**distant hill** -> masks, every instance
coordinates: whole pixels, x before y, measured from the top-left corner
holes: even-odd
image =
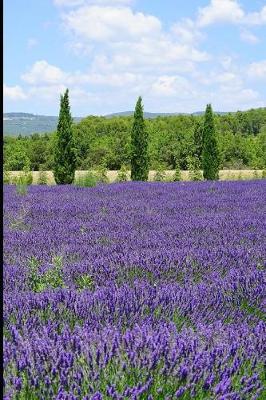
[[[144,112],[144,118],[149,119],[151,119],[156,118],[161,116],[162,117],[172,116],[181,115],[193,115],[195,116],[204,114],[204,111],[197,111],[199,112],[189,113],[158,113]],[[120,116],[132,116],[134,113],[134,111],[123,111],[125,112],[114,113],[106,115],[105,116],[106,118],[110,118]],[[218,114],[223,115],[223,114],[227,114],[227,112],[215,112]]]
[[[24,136],[29,135],[35,133],[42,133],[55,131],[57,126],[58,118],[57,116],[47,116],[30,114],[30,113],[13,112],[11,113],[3,113],[3,134],[6,135],[18,136],[20,134]],[[78,117],[74,118],[74,122],[79,122],[82,118]]]
[[[58,120],[58,116],[51,116],[37,115],[29,113],[17,112],[13,112],[9,113],[3,113],[3,135],[16,136],[20,135],[25,136],[30,135],[34,133],[39,133],[52,132],[56,130]],[[156,113],[144,112],[144,118],[148,119],[152,119],[160,116],[162,117],[180,115],[189,115],[189,113]],[[132,111],[126,111],[105,115],[106,118],[109,118],[123,116],[132,116],[134,112]],[[81,117],[75,117],[73,122],[79,123],[83,118]],[[205,113],[202,111],[192,113],[192,115],[201,115]],[[216,112],[219,114],[227,114],[224,112]]]

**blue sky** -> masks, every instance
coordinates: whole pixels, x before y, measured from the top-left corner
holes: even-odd
[[[73,116],[104,115],[113,112],[132,110],[139,95],[143,97],[145,110],[152,112],[192,112],[204,109],[207,103],[211,103],[216,111],[233,111],[266,106],[266,0],[191,0],[187,1],[177,0],[27,0],[26,5],[24,0],[4,0],[4,112],[18,111],[49,115],[58,115],[60,94],[68,87],[70,91],[70,102]]]

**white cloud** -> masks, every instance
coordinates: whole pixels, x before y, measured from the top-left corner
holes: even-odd
[[[248,24],[249,25],[261,25],[266,24],[266,6],[264,6],[259,12],[255,12],[247,14],[244,19],[244,23]]]
[[[78,36],[88,40],[92,40],[101,42],[110,41],[118,41],[133,39],[139,39],[143,36],[147,36],[148,35],[154,37],[161,33],[161,23],[159,19],[153,16],[143,14],[139,12],[134,14],[130,8],[124,7],[120,8],[114,7],[87,6],[89,7],[83,7],[64,15],[63,19],[68,29]]]
[[[155,95],[171,97],[173,96],[177,96],[181,98],[189,96],[191,97],[192,96],[194,91],[193,90],[191,86],[191,85],[187,79],[181,76],[161,76],[152,84],[151,89],[152,91]]]
[[[266,60],[263,60],[259,62],[254,62],[249,65],[247,73],[250,78],[259,79],[266,79]]]
[[[199,9],[198,18],[198,25],[202,27],[212,24],[216,23],[225,22],[237,23],[241,21],[245,14],[243,10],[237,1],[233,0],[211,0],[211,2],[208,6]]]
[[[14,100],[24,100],[28,97],[27,96],[21,87],[17,85],[15,86],[8,86],[4,84],[3,87],[3,94],[5,99]]]
[[[34,86],[30,87],[29,92],[29,96],[34,98],[35,97],[41,98],[43,100],[48,101],[46,100],[51,101],[51,100],[56,103],[58,103],[60,97],[61,96],[59,95],[64,93],[66,89],[66,86],[62,84],[57,84],[59,85],[45,86],[46,85],[40,86]]]
[[[193,44],[197,42],[198,42],[204,38],[204,34],[199,30],[196,24],[193,20],[187,18],[173,25],[172,30],[173,34],[175,35],[176,39],[182,43]]]
[[[42,83],[49,84],[55,84],[59,82],[63,82],[66,77],[66,74],[59,68],[55,66],[51,65],[46,61],[45,60],[41,60],[36,62],[35,63],[28,72],[22,75],[22,79],[26,82],[35,85],[41,85]]]
[[[197,24],[200,27],[204,27],[212,24],[221,23],[230,23],[243,25],[262,25],[266,23],[266,5],[259,12],[245,13],[242,7],[238,0],[211,0],[210,4],[207,6],[199,9],[198,13]]]
[[[251,32],[247,30],[242,30],[240,34],[240,36],[241,40],[247,43],[253,44],[257,44],[259,42],[259,38]]]

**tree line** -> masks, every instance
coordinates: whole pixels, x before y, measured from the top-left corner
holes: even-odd
[[[131,170],[132,156],[132,131],[135,121],[135,117],[116,117],[110,118],[89,116],[77,124],[72,124],[71,115],[69,120],[72,136],[72,147],[74,148],[76,169],[81,170],[93,169],[101,165],[111,170],[118,170],[123,166]],[[178,167],[183,170],[189,169],[192,165],[203,170],[203,142],[202,138],[204,126],[205,115],[177,115],[143,120],[148,140],[147,149],[147,161],[150,169],[174,169]],[[266,165],[266,109],[262,108],[243,112],[230,113],[223,115],[213,114],[212,116],[219,157],[219,167],[231,169],[264,169]],[[58,132],[60,123],[59,119],[57,132],[42,134],[34,134],[28,137],[20,136],[16,138],[7,136],[4,137],[4,166],[6,170],[21,170],[27,165],[30,170],[54,170],[58,140]]]

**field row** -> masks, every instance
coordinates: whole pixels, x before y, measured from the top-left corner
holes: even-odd
[[[263,170],[221,170],[219,173],[219,179],[223,181],[226,180],[241,180],[260,179],[264,177],[265,171]],[[118,176],[119,171],[107,171],[107,177],[109,182],[112,183],[116,181]],[[175,173],[175,170],[167,170],[162,172],[165,176],[165,180],[171,181]],[[45,176],[46,174],[48,184],[54,185],[55,183],[52,171],[45,171]],[[182,181],[189,181],[191,180],[189,171],[180,171]],[[33,184],[37,184],[39,180],[40,175],[40,171],[32,171],[33,180]],[[7,173],[10,175],[11,179],[21,176],[24,173],[21,171],[11,171]],[[76,171],[75,177],[78,178],[84,176],[89,171]],[[149,171],[149,181],[154,181],[156,175],[156,171]],[[128,181],[130,178],[130,171],[127,171],[127,175]]]

